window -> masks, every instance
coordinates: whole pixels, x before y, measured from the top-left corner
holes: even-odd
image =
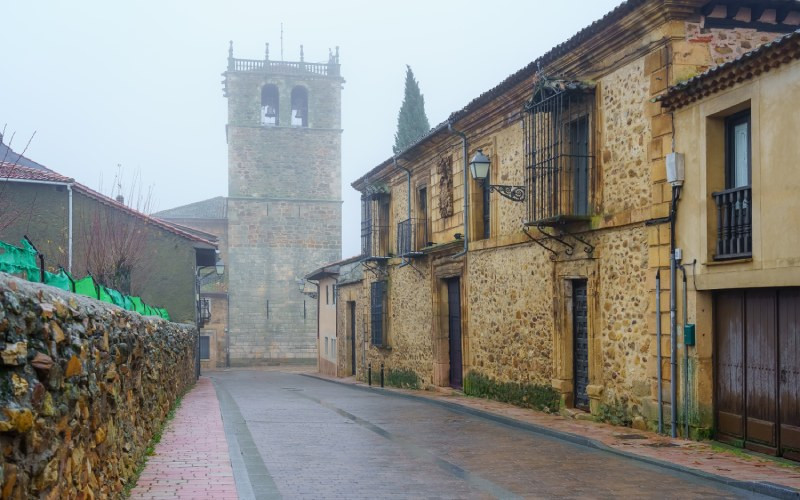
[[[726,142],[727,146],[726,163],[726,189],[731,189],[745,187],[750,185],[750,111],[748,110],[730,117],[726,121]]]
[[[389,246],[389,195],[381,191],[376,193],[362,195],[362,220],[361,224],[362,256],[368,259],[384,259],[388,258]]]
[[[272,84],[267,84],[262,87],[261,94],[261,124],[277,126],[279,123],[278,119],[279,101],[279,95],[277,86]]]
[[[526,223],[531,224],[554,224],[587,219],[591,214],[591,202],[593,186],[592,124],[594,104],[594,85],[583,82],[541,79],[537,84],[532,98],[526,105],[526,112],[523,116],[526,172]]]
[[[712,193],[717,209],[717,235],[714,259],[719,260],[750,257],[752,253],[752,234],[751,148],[751,132],[750,109],[729,116],[725,121],[725,190]]]
[[[199,339],[200,357],[201,360],[210,360],[210,336],[206,335],[200,335]]]
[[[329,352],[329,348],[328,344],[329,340],[328,337],[325,337],[324,348],[324,352],[325,356],[328,356]]]
[[[334,306],[335,305],[337,301],[338,289],[338,285],[334,284],[333,286],[332,284],[333,292],[332,296],[333,302]]]
[[[329,285],[326,285],[325,287],[326,301],[326,305],[330,304],[329,298]]]
[[[334,358],[336,357],[336,339],[332,338],[331,341],[331,357]]]
[[[386,285],[386,281],[376,281],[371,284],[370,308],[371,330],[371,343],[375,346],[384,346],[385,340]]]
[[[293,89],[291,95],[291,126],[296,127],[308,127],[308,94],[306,88],[297,86]]]

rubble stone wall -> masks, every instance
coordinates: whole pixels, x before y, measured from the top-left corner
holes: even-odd
[[[0,442],[0,478],[2,498],[121,498],[126,481],[130,480],[154,433],[162,423],[175,399],[194,384],[195,327],[137,314],[111,305],[46,286],[26,282],[0,273]]]

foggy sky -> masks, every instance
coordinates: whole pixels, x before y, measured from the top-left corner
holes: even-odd
[[[157,1],[117,2],[105,0],[0,0],[0,42],[3,76],[0,80],[0,128],[6,124],[6,143],[16,131],[13,146],[18,152],[36,131],[26,156],[105,194],[110,194],[118,163],[123,166],[124,192],[133,184],[133,175],[139,173],[142,187],[153,186],[152,212],[227,194],[227,147],[224,133],[227,116],[220,75],[226,68],[228,41],[233,39],[236,58],[263,59],[265,41],[270,43],[272,60],[280,59],[280,24],[284,25],[283,59],[299,61],[299,45],[303,43],[306,62],[327,62],[328,49],[340,45],[342,74],[346,81],[342,94],[343,258],[359,253],[359,198],[349,183],[391,155],[398,110],[401,104],[406,63],[412,67],[424,94],[428,119],[433,126],[540,55],[611,10],[620,0],[566,0],[558,2],[500,0],[481,2],[471,0],[341,1]]]

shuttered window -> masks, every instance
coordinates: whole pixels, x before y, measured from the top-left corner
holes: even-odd
[[[385,323],[386,281],[376,281],[371,284],[370,312],[371,316],[371,344],[377,346],[383,346],[385,342]]]

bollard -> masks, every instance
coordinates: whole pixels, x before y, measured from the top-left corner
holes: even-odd
[[[384,364],[382,361],[381,365],[380,374],[380,387],[383,388],[384,388]]]
[[[371,386],[372,375],[371,374],[371,363],[369,363],[368,366],[368,385]]]

